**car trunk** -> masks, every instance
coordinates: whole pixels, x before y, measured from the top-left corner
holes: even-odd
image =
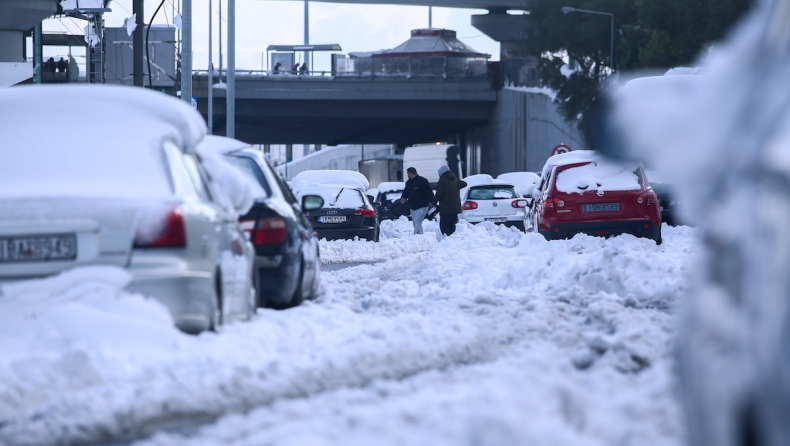
[[[141,204],[126,200],[92,199],[2,199],[0,203],[0,280],[52,275],[74,267],[96,264],[124,267],[128,264],[136,232],[141,222],[162,220],[161,214],[169,211],[170,207],[152,206],[149,212],[143,212]]]
[[[321,209],[309,212],[309,217],[312,224],[315,229],[340,229],[359,228],[365,226],[375,226],[374,218],[367,218],[360,215],[355,215],[357,209]]]
[[[500,217],[504,218],[516,215],[518,214],[519,208],[514,208],[512,202],[518,198],[509,198],[507,199],[477,200],[467,200],[477,203],[478,207],[477,208],[466,212],[473,216],[482,218],[493,217]]]
[[[567,221],[614,220],[645,218],[647,201],[643,196],[646,192],[642,190],[634,190],[632,191],[609,191],[601,193],[597,191],[587,191],[580,194],[573,193],[569,194],[555,192],[554,197],[562,201],[554,203],[558,220]],[[638,204],[639,197],[643,197],[643,202]]]

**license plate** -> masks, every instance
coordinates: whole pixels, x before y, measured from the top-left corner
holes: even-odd
[[[619,203],[601,203],[597,204],[583,204],[583,212],[600,212],[615,211],[619,211],[620,209]]]
[[[66,235],[57,235],[26,237],[18,237],[0,238],[0,262],[55,261],[71,260],[76,259],[77,253],[77,247],[76,236],[72,234]]]
[[[507,218],[486,218],[485,221],[487,221],[495,223],[503,223],[507,222]]]
[[[347,221],[347,217],[345,216],[322,216],[317,218],[320,223],[343,223]]]

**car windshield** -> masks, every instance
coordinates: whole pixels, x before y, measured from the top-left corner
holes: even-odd
[[[366,206],[366,204],[361,191],[352,188],[334,187],[326,188],[311,188],[298,190],[297,195],[299,199],[306,195],[318,195],[322,197],[324,201],[323,208],[342,209],[358,209]]]
[[[468,199],[477,200],[484,200],[507,199],[517,198],[517,195],[513,186],[488,186],[484,187],[474,187],[469,192]]]
[[[272,195],[272,189],[268,182],[256,164],[254,160],[245,157],[231,156],[226,156],[226,159],[233,165],[260,184],[266,193],[267,197]]]
[[[388,201],[393,201],[398,200],[401,198],[402,194],[401,192],[394,193],[393,191],[393,193],[389,193],[385,194],[385,199]]]
[[[583,193],[587,191],[626,191],[641,190],[642,186],[640,180],[639,169],[629,166],[625,166],[613,163],[593,162],[579,166],[567,168],[558,173],[556,181],[556,187],[558,191],[566,193]]]

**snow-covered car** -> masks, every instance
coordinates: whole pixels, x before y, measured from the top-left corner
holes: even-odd
[[[92,86],[32,86],[0,90],[0,141],[4,142],[0,155],[0,283],[55,275],[69,269],[91,265],[110,265],[125,269],[132,277],[127,289],[158,299],[168,308],[177,327],[189,333],[218,328],[223,322],[249,318],[256,310],[251,270],[255,252],[236,221],[238,214],[249,210],[253,193],[237,170],[211,156],[201,157],[196,148],[207,130],[201,117],[181,101],[156,92],[126,87]],[[86,115],[74,112],[75,103],[95,116],[110,117],[86,131]],[[228,195],[225,183],[235,183],[237,187]]]
[[[402,195],[406,183],[400,182],[385,182],[380,184],[375,190],[376,194],[367,194],[373,197],[372,204],[380,206],[379,216],[383,220],[387,220],[396,219],[403,215],[408,215],[408,207],[402,207],[399,201]]]
[[[527,200],[521,197],[513,184],[494,179],[485,174],[471,176],[464,179],[468,186],[461,191],[462,205],[462,218],[470,223],[491,222],[515,227],[525,232],[527,213]]]
[[[545,164],[531,217],[531,227],[549,240],[555,239],[570,238],[579,233],[606,237],[625,234],[652,239],[661,245],[661,217],[657,197],[648,182],[642,166],[638,164],[622,164],[613,162],[593,151],[575,151],[550,157]]]
[[[262,192],[251,209],[239,218],[240,225],[254,246],[256,255],[254,278],[258,292],[257,306],[282,309],[297,306],[306,299],[313,299],[318,295],[320,267],[318,242],[311,225],[302,213],[318,209],[324,204],[319,196],[304,196],[300,204],[286,183],[259,150],[251,149],[249,144],[233,139],[216,136],[207,136],[201,144],[223,154],[227,160],[248,175],[250,179],[260,185]]]
[[[320,196],[323,200],[323,208],[308,211],[304,214],[308,219],[318,235],[319,239],[333,240],[358,238],[378,242],[380,237],[379,219],[375,209],[369,201],[362,189],[341,185],[326,184],[299,188],[297,192],[297,198],[301,200],[308,196],[315,195]]]
[[[532,195],[540,182],[540,175],[533,172],[511,172],[509,173],[500,174],[496,179],[502,181],[512,184],[515,186],[517,192],[528,201],[528,205],[531,206],[533,201]]]
[[[299,173],[292,180],[293,191],[299,201],[309,195],[318,195],[323,199],[324,203],[321,209],[306,212],[305,215],[318,233],[319,238],[325,238],[329,240],[359,238],[378,242],[380,234],[378,208],[368,200],[366,193],[370,188],[367,178],[359,172],[344,170],[314,170]]]

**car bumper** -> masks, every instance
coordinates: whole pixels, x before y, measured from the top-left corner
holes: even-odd
[[[505,224],[512,225],[517,223],[524,224],[527,215],[517,215],[503,216],[487,215],[489,216],[482,215],[478,216],[474,215],[467,215],[462,213],[460,217],[470,223],[481,223],[487,221],[490,219],[500,219],[505,218],[507,222],[499,223],[500,224]]]
[[[216,303],[216,290],[214,278],[212,273],[193,269],[188,262],[176,256],[160,255],[135,254],[128,269],[133,278],[127,289],[131,291],[155,298],[167,307],[173,317],[176,327],[186,332],[195,333],[211,328],[211,319]]]
[[[576,234],[585,234],[593,236],[610,237],[625,234],[630,234],[639,237],[659,240],[661,228],[660,225],[654,225],[650,220],[629,220],[627,221],[576,222],[572,223],[559,223],[551,225],[547,230],[538,231],[548,240],[573,238]]]
[[[361,227],[359,228],[347,228],[325,229],[315,229],[319,239],[335,240],[346,239],[353,239],[357,236],[361,239],[375,240],[376,228],[374,227]]]
[[[257,256],[257,263],[258,284],[259,292],[259,303],[262,305],[268,302],[285,305],[291,302],[296,291],[300,274],[301,262],[300,254],[291,254],[289,255],[265,256]]]

